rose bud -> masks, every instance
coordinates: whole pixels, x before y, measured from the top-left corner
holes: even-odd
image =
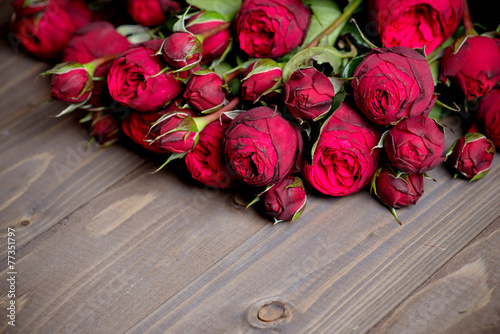
[[[440,80],[446,82],[448,78],[452,78],[455,83],[460,87],[468,100],[487,95],[500,80],[500,39],[496,39],[483,36],[468,36],[457,39],[454,43],[445,50],[441,62],[441,69]]]
[[[274,185],[264,193],[263,198],[265,213],[270,216],[274,217],[277,223],[284,221],[295,221],[303,211],[307,202],[305,189],[302,180],[296,176],[288,176],[283,179]]]
[[[202,58],[201,63],[205,64],[221,57],[228,47],[231,41],[231,34],[228,28],[226,28],[210,36],[203,39],[202,46]],[[190,32],[198,35],[206,32],[225,24],[226,22],[222,15],[216,12],[202,12],[195,15],[186,23],[186,29]]]
[[[194,179],[207,186],[221,189],[233,187],[239,183],[237,179],[227,170],[227,164],[224,159],[222,148],[224,133],[227,124],[218,120],[215,120],[206,126],[200,133],[198,143],[185,157],[185,161],[188,171]]]
[[[309,9],[299,0],[243,0],[235,19],[236,37],[239,43],[239,47],[251,58],[277,58],[282,56],[301,45],[305,38],[311,21],[311,14]]]
[[[171,153],[185,153],[189,151],[197,144],[199,132],[198,128],[194,119],[195,113],[189,109],[182,111],[173,111],[166,114],[152,127],[151,134],[154,139],[150,143],[155,145],[162,150]]]
[[[218,74],[211,70],[202,70],[193,74],[187,84],[183,96],[191,107],[203,113],[210,113],[217,110],[223,106],[226,95],[227,87],[222,79]]]
[[[161,108],[176,97],[182,92],[183,86],[181,81],[177,79],[175,74],[171,71],[163,71],[164,65],[160,56],[155,56],[156,52],[161,48],[162,40],[151,40],[143,43],[132,45],[115,60],[112,65],[107,76],[107,82],[111,97],[116,101],[124,105],[139,111],[154,111]]]
[[[477,111],[476,118],[483,133],[494,143],[497,148],[500,148],[500,89],[493,89],[490,93],[480,100],[479,107]]]
[[[312,67],[301,68],[293,72],[288,81],[283,84],[284,102],[287,108],[295,118],[305,120],[311,120],[316,121],[324,117],[331,107],[333,98],[335,94],[333,85],[326,75]]]
[[[232,171],[237,178],[252,186],[265,186],[273,184],[285,177],[289,172],[297,170],[302,151],[302,138],[298,129],[269,107],[258,107],[246,111],[236,116],[229,126],[225,133],[223,151]]]
[[[319,136],[312,157],[312,165],[304,160],[302,174],[310,186],[324,194],[332,196],[345,196],[361,190],[369,181],[378,166],[379,158],[379,152],[375,148],[380,138],[380,133],[372,125],[367,122],[351,107],[345,103],[341,105],[326,122]]]
[[[36,57],[43,59],[58,59],[69,39],[76,30],[90,22],[91,18],[91,13],[84,1],[79,0],[65,2],[61,4],[55,1],[50,1],[45,11],[26,16],[15,16],[12,24],[11,29],[25,49]]]
[[[452,36],[461,21],[463,9],[462,0],[414,0],[410,1],[392,0],[370,0],[368,6],[371,21],[375,23],[380,39],[385,47],[401,46],[413,48],[420,48],[425,46],[426,53],[429,54],[445,41]]]
[[[13,0],[12,3],[13,8],[17,15],[22,16],[26,16],[44,11],[48,7],[49,1],[50,0]]]
[[[393,166],[403,172],[410,173],[424,173],[434,168],[445,159],[442,155],[444,151],[445,139],[443,127],[434,120],[430,118],[422,116],[414,116],[403,119],[392,128],[386,132],[384,143],[385,150],[390,161]]]
[[[374,174],[372,179],[371,192],[383,203],[390,208],[397,221],[401,224],[394,209],[398,209],[407,206],[416,204],[424,192],[424,183],[423,174],[416,173],[412,174],[400,173],[396,173],[391,169],[387,167],[380,167]]]
[[[180,5],[176,1],[162,0],[127,0],[127,8],[128,12],[134,21],[139,24],[147,27],[160,25],[164,23],[171,14],[180,11]]]
[[[108,146],[118,141],[119,139],[119,126],[117,120],[113,114],[109,113],[105,113],[101,111],[98,111],[93,114],[91,125],[91,136],[96,140],[103,146]]]
[[[92,77],[93,73],[93,69],[89,71],[84,65],[77,63],[65,63],[56,69],[45,73],[52,73],[51,86],[51,95],[52,99],[71,103],[79,103],[88,100],[93,88],[93,82]]]
[[[458,172],[455,176],[459,174],[472,181],[481,178],[486,175],[490,168],[495,154],[495,147],[494,143],[481,133],[471,132],[456,140],[447,153],[447,160],[454,170]]]
[[[281,87],[282,83],[282,69],[273,59],[258,59],[247,69],[241,82],[241,91],[242,99],[253,103],[273,97]]]
[[[178,69],[196,66],[200,62],[202,54],[202,46],[201,42],[194,34],[185,32],[174,32],[164,40],[164,43],[162,47],[162,54],[168,64],[172,67]]]
[[[354,78],[351,82],[355,101],[358,107],[367,117],[371,121],[379,125],[388,126],[394,124],[405,116],[428,116],[437,98],[434,94],[434,84],[431,72],[426,57],[411,48],[402,47],[372,49],[355,70],[353,74]]]
[[[157,146],[157,142],[151,142],[154,138],[150,132],[152,125],[157,122],[161,116],[162,116],[167,112],[164,110],[154,112],[139,112],[133,111],[128,114],[121,124],[122,129],[125,135],[144,148],[152,152],[160,154],[168,154],[170,152]]]

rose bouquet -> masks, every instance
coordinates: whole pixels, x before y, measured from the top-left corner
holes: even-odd
[[[446,163],[454,175],[472,181],[486,176],[500,142],[500,48],[499,29],[488,21],[474,26],[472,19],[478,9],[461,0],[354,0],[348,1],[318,0],[189,0],[185,1],[151,0],[64,1],[60,0],[13,0],[12,30],[26,51],[33,56],[54,63],[53,69],[41,74],[51,78],[51,99],[67,102],[67,107],[58,114],[82,113],[82,121],[88,121],[91,138],[106,146],[123,140],[164,159],[158,170],[178,158],[193,179],[204,186],[250,192],[248,207],[256,205],[276,222],[296,220],[306,207],[308,193],[329,196],[347,196],[369,188],[374,197],[389,208],[398,221],[396,209],[415,204],[424,195],[424,178],[439,164]],[[445,147],[445,117],[450,116],[461,119],[463,136],[449,147]]]

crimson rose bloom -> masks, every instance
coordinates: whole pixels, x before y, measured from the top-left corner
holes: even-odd
[[[472,132],[466,134],[455,142],[450,149],[448,158],[451,165],[455,170],[466,178],[472,181],[480,178],[486,175],[490,168],[495,154],[495,146],[493,142],[487,139],[485,135],[476,132]]]
[[[195,64],[200,62],[202,54],[201,43],[193,34],[185,32],[174,32],[165,39],[162,50],[162,54],[169,65],[177,69],[183,68],[189,65]]]
[[[332,103],[332,99],[335,94],[333,85],[326,75],[312,67],[308,68],[301,68],[292,73],[288,81],[283,84],[284,88],[284,102],[289,110],[295,118],[306,120],[317,120],[326,114],[330,110]]]
[[[376,24],[382,44],[386,47],[401,46],[413,48],[420,48],[424,46],[427,54],[429,54],[450,37],[454,33],[462,18],[463,6],[462,0],[369,0],[369,12],[371,20]]]
[[[163,63],[161,56],[155,56],[155,54],[160,48],[162,44],[162,40],[151,40],[144,43],[132,45],[115,60],[112,65],[107,76],[107,81],[111,97],[116,101],[124,105],[139,111],[152,111],[160,109],[167,103],[172,100],[182,92],[182,85],[181,81],[177,80],[175,74],[169,71],[159,74],[162,69],[167,65]]]
[[[455,40],[454,44],[447,48],[444,53],[441,62],[441,72],[440,79],[446,82],[448,77],[453,78],[469,100],[478,97],[482,97],[489,93],[500,80],[500,39],[495,39],[483,36],[469,36],[463,44],[463,38]]]
[[[264,193],[263,198],[264,206],[266,214],[273,217],[278,221],[295,221],[302,212],[306,204],[306,192],[302,181],[299,177],[293,176],[288,176],[277,183]]]
[[[280,88],[282,84],[282,71],[280,66],[273,59],[259,59],[251,64],[245,72],[244,77],[241,82],[242,99],[254,103],[262,99],[265,100],[276,95],[276,90]]]
[[[205,127],[200,133],[198,143],[192,150],[188,152],[185,158],[187,169],[193,178],[201,183],[210,187],[223,189],[235,186],[238,182],[236,178],[228,171],[226,162],[225,162],[222,150],[222,146],[224,135],[224,130],[228,125],[216,120]]]
[[[201,63],[204,64],[208,63],[216,59],[220,58],[229,45],[231,38],[231,34],[228,28],[223,30],[211,36],[204,39],[202,43],[202,59]],[[200,34],[226,23],[222,15],[216,12],[202,12],[190,18],[186,25],[186,29],[193,34]]]
[[[387,167],[383,167],[373,175],[374,181],[372,190],[374,190],[375,195],[385,204],[389,207],[397,209],[403,207],[416,204],[424,192],[424,182],[423,175],[418,173],[410,174],[405,174],[399,175],[389,168]]]
[[[209,70],[197,71],[192,75],[187,84],[183,96],[191,107],[203,113],[209,113],[219,109],[223,105],[226,95],[224,87],[224,82],[216,72]]]
[[[75,31],[90,22],[91,18],[91,13],[86,4],[83,0],[76,0],[72,1],[64,1],[60,3],[56,1],[51,1],[43,12],[36,13],[26,16],[15,16],[11,29],[16,35],[19,40],[26,50],[38,58],[45,59],[55,59],[59,58],[67,42]]]
[[[158,146],[156,141],[148,142],[154,139],[150,132],[152,125],[163,115],[168,111],[162,110],[155,112],[140,112],[132,111],[122,122],[121,126],[125,135],[144,148],[155,153],[162,154],[168,154],[170,152]]]
[[[134,21],[139,24],[143,26],[154,26],[159,25],[165,22],[170,14],[179,11],[180,7],[178,3],[174,1],[164,0],[127,0],[127,6],[128,12],[131,16]]]
[[[327,122],[322,130],[312,157],[312,164],[303,162],[303,176],[311,186],[324,194],[335,196],[344,196],[359,191],[367,184],[378,166],[379,158],[379,153],[377,149],[373,149],[377,144],[380,138],[380,134],[372,125],[367,122],[351,107],[343,102]]]
[[[152,128],[151,134],[154,139],[153,143],[159,148],[170,153],[185,153],[191,150],[197,143],[199,134],[195,124],[192,118],[196,115],[189,109],[181,111],[171,111],[164,115],[165,119]]]
[[[276,183],[287,175],[291,171],[296,169],[301,156],[302,148],[302,138],[298,129],[287,121],[279,114],[269,107],[256,107],[240,114],[231,122],[225,134],[223,150],[226,158],[234,175],[246,183],[253,186],[264,186]]]
[[[88,99],[93,87],[92,75],[90,75],[84,67],[77,67],[64,73],[58,74],[53,74],[51,80],[51,95],[52,99],[72,103],[77,103],[82,102]]]
[[[490,93],[480,100],[479,107],[476,116],[479,122],[479,125],[483,132],[487,137],[488,139],[492,140],[497,148],[500,148],[500,89],[493,89]]]
[[[436,99],[434,95],[434,84],[431,72],[426,58],[418,52],[410,48],[405,47],[375,48],[367,54],[354,72],[353,76],[352,85],[355,101],[360,110],[372,121],[377,124],[387,126],[395,123],[405,116],[427,116],[430,112]]]
[[[249,57],[256,58],[277,58],[282,56],[301,45],[307,33],[311,19],[311,14],[308,8],[304,6],[300,0],[243,0],[240,8],[235,19],[236,37],[239,42],[240,49],[244,51]]]
[[[387,132],[385,139],[384,147],[388,157],[394,167],[406,173],[424,173],[434,168],[445,159],[442,155],[444,150],[445,140],[443,128],[434,120],[430,118],[422,116],[414,116],[403,119]]]

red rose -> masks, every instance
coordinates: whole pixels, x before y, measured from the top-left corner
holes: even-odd
[[[157,112],[141,112],[131,111],[122,122],[121,126],[125,135],[144,148],[155,153],[162,154],[168,154],[170,152],[157,146],[157,142],[149,142],[154,139],[150,132],[152,126],[160,117],[166,113],[165,109]]]
[[[304,6],[300,0],[243,0],[235,19],[236,37],[238,40],[240,49],[244,51],[249,57],[256,58],[277,58],[282,56],[302,44],[310,24],[311,18],[311,14],[308,8]]]
[[[21,16],[25,16],[29,15],[43,11],[47,8],[48,5],[50,0],[13,0],[12,3],[13,8],[17,15]]]
[[[300,215],[304,209],[306,204],[306,192],[302,180],[296,176],[288,176],[277,183],[264,193],[263,198],[264,207],[266,214],[275,218],[276,222],[287,221],[295,221]]]
[[[454,44],[447,48],[444,53],[441,62],[441,72],[440,79],[445,81],[449,78],[453,78],[469,100],[487,95],[500,80],[500,39],[495,39],[483,36],[469,36],[463,43],[463,38],[455,40]]]
[[[403,119],[387,132],[384,144],[385,150],[389,159],[394,167],[406,173],[424,173],[434,168],[445,159],[442,155],[444,150],[445,140],[443,128],[434,120],[430,118],[422,116],[414,116]]]
[[[427,116],[430,112],[436,99],[434,95],[434,84],[430,68],[425,57],[413,49],[405,47],[376,48],[369,52],[355,70],[353,74],[354,78],[351,82],[355,101],[360,110],[372,121],[377,124],[387,126],[395,123],[405,116]]]
[[[223,30],[211,36],[204,39],[202,43],[202,59],[201,63],[205,64],[221,57],[224,52],[229,46],[231,39],[231,34],[228,28]],[[202,12],[190,18],[186,25],[186,29],[193,34],[200,34],[215,28],[226,23],[222,15],[216,12]]]
[[[343,102],[340,107],[335,111],[324,126],[317,142],[312,158],[312,164],[303,162],[303,176],[312,187],[325,194],[333,196],[344,196],[359,191],[367,184],[378,166],[379,158],[379,151],[375,148],[380,138],[380,134],[372,125],[367,122],[351,107]]]
[[[276,183],[297,167],[302,151],[302,140],[299,130],[272,109],[267,107],[256,107],[240,114],[231,122],[225,134],[223,150],[226,158],[234,175],[246,183],[253,186],[264,186]]]
[[[92,75],[82,66],[75,62],[75,67],[59,74],[53,74],[51,81],[51,96],[53,100],[58,100],[70,103],[77,103],[82,102],[88,99],[93,87]]]
[[[127,0],[127,6],[128,12],[136,23],[147,27],[152,26],[160,25],[165,22],[170,14],[181,10],[178,3],[174,1],[164,0]]]
[[[215,188],[229,188],[235,186],[238,182],[236,178],[227,170],[227,166],[222,151],[222,146],[224,135],[224,130],[228,125],[216,120],[205,127],[200,133],[197,145],[190,151],[186,154],[185,161],[188,171],[194,179],[207,186]]]
[[[101,145],[108,146],[118,141],[119,139],[119,126],[117,120],[114,115],[109,113],[105,113],[101,111],[96,111],[93,115],[91,126],[91,136],[97,140]]]
[[[486,175],[490,168],[495,154],[495,147],[494,143],[481,133],[471,132],[463,136],[452,144],[447,155],[447,159],[454,170],[466,178],[472,181],[481,178]]]
[[[479,123],[479,126],[488,139],[492,140],[496,147],[500,149],[500,89],[493,89],[490,93],[480,100],[479,107],[477,111],[476,117]]]
[[[424,192],[424,183],[423,174],[417,173],[410,174],[400,173],[399,174],[387,167],[382,167],[373,175],[372,186],[373,184],[372,190],[377,197],[386,205],[390,208],[401,208],[407,206],[416,204]]]
[[[292,73],[288,81],[283,84],[284,103],[295,118],[305,120],[318,120],[330,110],[332,103],[332,99],[335,94],[333,85],[326,75],[312,67],[299,69]]]
[[[187,84],[183,96],[191,107],[203,113],[210,113],[222,107],[226,96],[224,85],[224,82],[217,73],[211,70],[203,70],[197,72],[192,75]]]
[[[185,32],[174,32],[165,39],[162,49],[162,53],[167,63],[174,68],[180,69],[190,65],[194,66],[200,62],[202,50],[201,42],[193,34]]]
[[[163,120],[152,128],[151,134],[154,139],[152,143],[162,150],[172,153],[185,153],[189,151],[197,144],[199,133],[194,120],[193,119],[195,115],[191,110],[187,109],[183,111],[172,111],[162,116]]]
[[[369,12],[371,20],[377,25],[378,33],[382,42],[385,47],[401,46],[413,48],[420,48],[424,46],[427,54],[429,54],[445,41],[452,36],[461,21],[463,9],[463,4],[461,0],[369,0]]]
[[[244,77],[241,82],[242,99],[254,103],[260,100],[266,100],[276,95],[276,91],[282,86],[282,71],[280,66],[273,59],[259,59],[253,63],[245,72]]]
[[[111,97],[115,100],[124,105],[139,111],[153,111],[161,108],[176,97],[182,92],[182,84],[170,70],[159,74],[166,65],[163,62],[161,56],[155,56],[156,52],[161,48],[162,40],[151,40],[144,43],[132,45],[115,60],[112,65],[107,76],[107,81]]]
[[[91,13],[86,4],[83,0],[75,0],[73,1],[67,1],[60,4],[56,1],[50,1],[46,9],[42,12],[26,16],[16,16],[11,28],[27,51],[39,58],[48,59],[58,59],[69,39],[76,30],[90,22],[91,18]]]

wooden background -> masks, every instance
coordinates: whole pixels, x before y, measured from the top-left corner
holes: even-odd
[[[49,97],[49,79],[36,76],[51,66],[25,55],[12,40],[4,27],[0,52],[0,331],[8,333],[271,333],[498,333],[500,329],[500,231],[500,163],[497,157],[487,178],[472,183],[454,178],[442,165],[429,173],[437,182],[425,180],[425,194],[416,205],[397,211],[403,225],[399,226],[385,207],[371,197],[367,190],[341,199],[310,194],[306,210],[297,222],[274,225],[254,209],[244,210],[246,198],[234,190],[212,190],[192,182],[178,162],[155,174],[150,174],[163,161],[131,145],[121,144],[104,149],[94,144],[86,147],[89,137],[85,126],[78,123],[79,114],[54,118],[65,105],[45,102]],[[7,324],[7,227],[16,229],[16,328]],[[460,118],[448,118],[446,124],[459,128]],[[448,132],[448,143],[455,138]]]

